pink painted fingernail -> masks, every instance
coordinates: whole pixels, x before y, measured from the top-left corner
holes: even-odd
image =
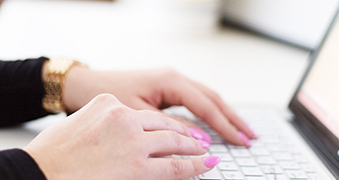
[[[209,167],[213,167],[221,162],[221,158],[217,156],[210,156],[203,158],[203,159],[205,166],[211,168]]]
[[[252,134],[252,138],[254,139],[258,139],[258,137],[254,132],[249,126],[247,123],[246,125],[248,129]]]
[[[193,128],[189,128],[190,131],[192,136],[193,137],[198,140],[199,140],[203,139],[203,135],[197,130],[199,129]]]
[[[200,129],[196,128],[189,128],[190,131],[193,137],[198,140],[202,140],[208,143],[212,142],[211,141],[211,138],[207,133]]]
[[[210,144],[202,140],[198,140],[198,141],[200,144],[204,149],[208,149],[210,146]]]
[[[247,136],[241,132],[239,130],[238,135],[245,143],[247,147],[251,147],[251,144]]]

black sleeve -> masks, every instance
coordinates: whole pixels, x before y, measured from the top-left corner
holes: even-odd
[[[31,156],[24,151],[19,149],[10,149],[12,150],[8,150],[0,151],[0,179],[3,180],[45,180],[46,178],[35,161],[31,157]]]
[[[43,63],[48,58],[42,57],[37,59],[32,59],[13,61],[0,61],[0,116],[1,114],[0,123],[0,127],[16,125],[17,124],[42,117],[50,114],[42,108],[42,99],[45,93],[41,76],[42,67]]]

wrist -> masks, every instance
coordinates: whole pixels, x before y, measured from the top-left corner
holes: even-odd
[[[44,151],[37,152],[35,151],[42,147],[35,148],[31,148],[29,144],[27,148],[27,145],[26,147],[22,149],[25,153],[29,155],[30,157],[36,164],[46,179],[57,179],[53,177],[55,177],[54,168],[55,163],[52,163],[51,158],[47,155],[49,154]],[[40,150],[42,150],[41,148]]]
[[[42,103],[43,106],[46,111],[54,113],[65,112],[67,109],[63,101],[64,89],[65,82],[69,71],[75,66],[80,66],[87,67],[87,66],[77,61],[71,59],[65,58],[53,58],[48,61],[44,63],[42,71],[42,77],[44,84],[45,94]]]
[[[94,85],[92,82],[96,80],[95,75],[91,69],[80,66],[73,66],[69,71],[66,78],[64,86],[63,97],[62,101],[65,107],[65,109],[67,113],[71,113],[76,111],[89,102],[91,98],[87,97],[91,97],[91,90],[95,87],[90,87]]]

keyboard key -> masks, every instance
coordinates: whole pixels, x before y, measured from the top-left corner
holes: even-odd
[[[270,155],[269,151],[268,151],[263,147],[252,147],[249,149],[252,154],[256,156],[269,155]]]
[[[261,168],[265,174],[282,174],[283,172],[283,170],[277,165],[262,165]]]
[[[249,153],[248,149],[230,149],[231,154],[235,157],[251,157],[250,153]]]
[[[247,178],[246,176],[247,180],[267,180],[267,178],[261,176],[261,177],[248,176]]]
[[[293,157],[297,162],[302,163],[307,163],[308,161],[307,160],[303,155],[299,154],[293,154]]]
[[[307,174],[310,180],[321,180],[319,176],[320,175],[318,175],[314,173],[309,173]]]
[[[238,171],[222,171],[222,174],[225,179],[226,180],[243,180],[244,178],[242,174]]]
[[[289,180],[289,178],[288,178],[284,175],[279,175],[275,174],[273,175],[267,175],[268,179],[271,180]]]
[[[211,136],[211,144],[220,144],[224,143],[224,139],[222,137],[218,136]]]
[[[219,144],[211,144],[209,148],[209,151],[213,153],[216,152],[228,152],[228,150],[226,146],[227,145]]]
[[[257,158],[257,162],[262,165],[272,165],[276,164],[276,162],[272,157],[268,156],[260,156],[258,157]]]
[[[300,150],[292,144],[288,144],[286,145],[287,151],[288,151],[293,154],[299,154],[300,152]]]
[[[221,176],[217,168],[213,168],[213,169],[207,172],[200,175],[199,176],[200,179],[203,180],[220,180],[221,178]]]
[[[308,178],[305,172],[304,172],[300,170],[287,170],[286,173],[289,178],[294,179],[306,179]]]
[[[280,161],[279,164],[283,169],[290,170],[296,170],[300,169],[300,167],[298,163],[294,161]]]
[[[281,160],[285,161],[286,160],[293,160],[293,158],[291,154],[287,152],[274,152],[273,155],[274,158],[279,161]]]
[[[212,129],[208,127],[206,127],[202,129],[204,130],[204,131],[211,136],[216,136],[219,134],[217,132]]]
[[[227,147],[230,149],[247,149],[247,147],[245,146],[239,146],[228,144],[227,143]]]
[[[279,141],[286,142],[290,142],[290,138],[287,136],[283,135],[279,135],[278,138],[281,140]]]
[[[203,129],[211,127],[207,124],[207,123],[202,120],[196,120],[195,123],[196,124]]]
[[[310,172],[315,172],[314,168],[309,164],[305,163],[300,163],[302,164],[299,164],[304,171],[309,173]]]
[[[254,147],[261,147],[265,145],[259,140],[251,140],[252,149]]]
[[[276,136],[272,135],[264,135],[266,136],[263,135],[261,136],[260,137],[261,141],[265,142],[266,143],[278,143],[282,141]]]
[[[238,165],[241,166],[257,166],[257,163],[251,158],[237,158],[235,159]]]
[[[241,167],[242,172],[247,176],[259,176],[263,175],[263,174],[259,168],[257,167]]]
[[[272,152],[277,152],[275,151],[280,152],[288,151],[288,147],[284,144],[280,143],[270,143],[266,144],[267,149]]]
[[[221,161],[233,161],[233,160],[232,156],[228,153],[212,153],[212,155],[217,156],[221,158]]]
[[[222,162],[217,165],[219,169],[223,171],[223,170],[228,171],[238,170],[239,169],[237,165],[233,162]]]

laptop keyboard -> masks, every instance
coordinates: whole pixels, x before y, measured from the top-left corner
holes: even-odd
[[[215,155],[220,157],[222,161],[215,168],[208,172],[190,179],[201,180],[213,180],[217,179],[226,180],[287,180],[292,179],[301,180],[320,180],[320,177],[316,173],[309,161],[304,157],[302,152],[289,140],[289,138],[272,117],[268,113],[257,111],[242,111],[238,113],[249,125],[260,138],[256,140],[251,140],[252,148],[235,146],[227,143],[213,130],[205,123],[198,119],[194,121],[197,124],[211,136],[212,140],[211,145],[208,151],[204,156],[211,155]]]

